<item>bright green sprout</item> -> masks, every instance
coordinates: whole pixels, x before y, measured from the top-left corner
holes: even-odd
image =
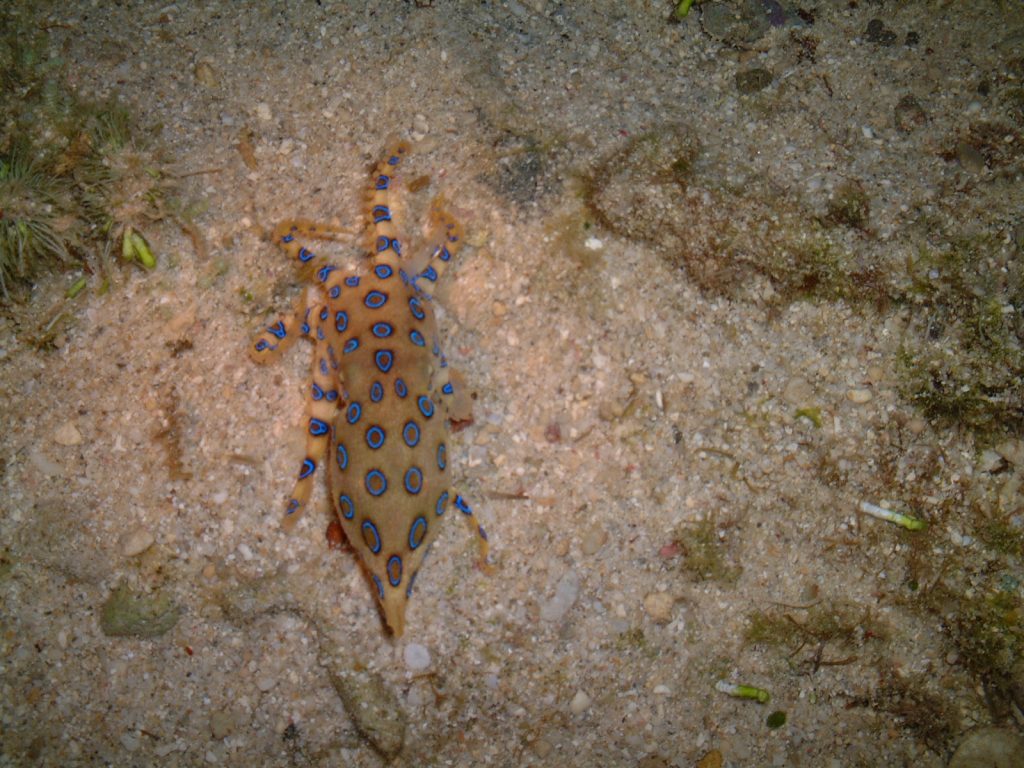
[[[71,299],[75,298],[87,285],[87,280],[84,276],[77,279],[66,291],[66,298]]]
[[[694,1],[695,0],[681,0],[677,5],[673,13],[673,17],[677,20],[682,20],[687,16]]]
[[[866,514],[879,519],[894,523],[910,531],[914,531],[923,530],[926,526],[926,522],[908,515],[892,511],[870,503],[866,501],[861,501],[859,505],[859,509]]]
[[[716,690],[736,698],[754,700],[760,703],[767,703],[770,699],[770,695],[768,691],[757,687],[746,685],[730,683],[724,680],[719,680],[715,685]]]
[[[128,261],[137,261],[147,270],[153,269],[156,265],[156,258],[144,237],[129,226],[125,226],[122,242],[122,257]]]

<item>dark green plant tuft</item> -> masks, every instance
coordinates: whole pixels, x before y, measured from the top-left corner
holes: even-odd
[[[77,242],[81,227],[75,216],[76,207],[66,186],[59,180],[39,170],[23,151],[18,150],[0,157],[0,291],[6,299],[12,281],[31,278],[40,267],[70,262],[72,244]]]

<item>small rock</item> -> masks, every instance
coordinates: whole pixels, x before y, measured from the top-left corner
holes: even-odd
[[[578,690],[570,703],[570,710],[573,714],[578,715],[584,712],[590,707],[591,701],[590,697],[583,690]]]
[[[218,86],[218,81],[213,67],[209,62],[201,61],[194,66],[194,75],[197,82],[205,87],[212,88]]]
[[[644,610],[652,620],[659,624],[666,624],[672,619],[672,612],[675,602],[674,598],[666,592],[653,592],[645,596],[643,602]]]
[[[152,546],[155,540],[153,534],[143,527],[138,527],[122,536],[120,542],[120,552],[126,557],[132,557],[141,554]]]
[[[267,122],[273,119],[273,116],[271,108],[269,104],[265,102],[260,102],[256,108],[256,113],[257,117],[260,121]]]
[[[1024,467],[1024,440],[1016,439],[1011,439],[1002,443],[995,447],[995,451],[1008,462],[1018,467]]]
[[[596,554],[607,541],[608,537],[608,533],[603,528],[593,527],[588,530],[583,539],[581,548],[585,555],[590,556]]]
[[[229,735],[231,731],[233,723],[233,719],[229,713],[222,711],[218,711],[211,714],[210,719],[210,730],[214,739],[222,739]]]
[[[860,388],[855,389],[850,389],[847,393],[847,399],[851,402],[857,404],[864,404],[871,401],[873,397],[872,390]]]
[[[177,623],[180,617],[179,610],[168,596],[158,592],[150,595],[136,592],[125,586],[121,586],[114,590],[101,608],[100,617],[100,627],[107,636],[129,636],[150,638],[165,634]]]
[[[54,433],[53,438],[56,443],[63,446],[75,446],[83,443],[83,436],[73,422],[64,422]]]
[[[996,727],[983,727],[973,731],[964,739],[948,764],[948,768],[1024,768],[1024,739],[1010,730]]]
[[[404,738],[407,725],[405,713],[393,691],[378,674],[345,666],[337,654],[321,660],[327,667],[331,682],[339,696],[348,715],[352,720],[360,734],[382,755],[389,760],[397,756],[404,746]]]
[[[867,41],[883,46],[891,46],[896,42],[897,36],[895,32],[885,27],[884,23],[881,19],[875,18],[870,20],[864,32],[864,36]]]
[[[269,675],[264,675],[258,679],[256,683],[259,690],[264,693],[268,692],[274,688],[276,684],[275,678]]]
[[[805,406],[813,401],[814,397],[814,391],[811,385],[803,378],[797,377],[788,381],[783,391],[783,397],[789,404],[800,407]]]
[[[966,171],[973,174],[978,175],[984,172],[986,165],[984,155],[975,147],[965,142],[959,142],[955,150],[958,163]]]
[[[539,738],[534,741],[530,745],[533,752],[541,759],[545,758],[550,754],[553,749],[551,742],[543,738]]]
[[[908,94],[901,98],[894,110],[894,121],[896,129],[903,133],[908,133],[924,124],[927,119],[926,113],[914,96]]]
[[[749,70],[737,73],[735,79],[737,91],[742,94],[749,94],[758,92],[770,86],[773,80],[773,75],[767,70],[763,68],[756,68]]]
[[[770,29],[770,24],[760,0],[739,0],[739,2],[731,3],[719,2],[701,3],[701,26],[707,34],[729,45],[739,47],[755,42],[764,36]]]
[[[560,620],[566,615],[578,598],[580,583],[579,576],[574,570],[570,570],[562,578],[557,585],[554,596],[542,605],[540,611],[540,616],[543,621],[552,622]]]
[[[431,660],[429,651],[425,646],[415,643],[410,643],[405,647],[403,656],[407,668],[412,671],[420,671],[429,667]]]

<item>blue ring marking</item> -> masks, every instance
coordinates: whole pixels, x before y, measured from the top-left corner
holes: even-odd
[[[440,443],[437,450],[437,458],[438,468],[443,471],[446,467],[446,447],[444,443]]]
[[[427,528],[427,521],[423,516],[419,516],[413,522],[410,528],[408,539],[409,550],[414,550],[418,548],[422,542],[426,534]]]
[[[357,287],[360,282],[360,278],[357,276],[350,276],[345,279],[345,285],[349,287]]]
[[[317,383],[313,382],[311,385],[311,396],[314,401],[318,401],[324,398],[325,394],[323,390]]]
[[[346,414],[346,419],[349,424],[353,425],[357,423],[361,416],[361,406],[358,402],[354,402],[349,405]]]
[[[298,511],[301,506],[300,502],[297,499],[291,498],[288,503],[286,507],[286,511],[285,515],[289,516],[293,514]]]
[[[387,279],[393,275],[393,268],[386,264],[375,265],[374,272],[379,279]]]
[[[387,490],[387,479],[381,471],[375,469],[368,472],[365,479],[365,486],[368,493],[376,498],[380,496]]]
[[[397,555],[393,555],[388,559],[386,568],[389,582],[392,587],[398,587],[401,582],[403,567],[401,557]]]
[[[341,292],[340,286],[335,285],[330,289],[329,294],[330,298],[335,299],[339,297]]]
[[[319,325],[317,328],[317,340],[322,341],[326,338],[325,337],[323,330]]]
[[[385,431],[380,427],[375,425],[369,428],[366,433],[366,437],[367,443],[370,448],[375,450],[380,448],[385,443]]]
[[[286,337],[287,333],[284,323],[280,320],[276,323],[268,327],[265,329],[281,341]]]
[[[400,161],[400,158],[394,155],[388,159],[387,163],[392,166],[398,165]]]
[[[377,403],[381,401],[383,397],[383,388],[380,382],[375,382],[371,385],[370,392],[370,400],[375,403]]]
[[[436,271],[432,266],[429,266],[421,272],[417,277],[424,278],[432,282],[436,281],[438,277],[438,273]]]
[[[386,338],[391,336],[393,332],[393,327],[388,322],[378,322],[373,325],[371,329],[374,336],[378,338]]]
[[[356,338],[350,338],[346,343],[343,349],[343,354],[348,354],[356,350],[359,346],[359,340]]]
[[[408,421],[403,428],[403,438],[408,447],[413,448],[419,443],[420,437],[420,429],[414,421]]]
[[[486,531],[482,525],[478,524],[477,528],[478,534],[483,540],[485,542],[489,541]]]
[[[330,360],[331,367],[336,370],[338,367],[338,361],[332,344],[328,343],[327,348],[328,356]]]
[[[439,250],[438,256],[442,262],[447,262],[451,259],[451,254],[447,246],[442,246]]]
[[[386,174],[382,174],[377,177],[375,188],[378,190],[387,190],[389,186],[390,179]]]
[[[444,515],[449,495],[447,491],[443,491],[439,497],[435,508],[436,516],[440,517],[440,516]]]
[[[294,240],[294,236],[292,234],[289,234],[282,236],[281,241],[283,243],[290,243]]]
[[[412,314],[416,320],[420,320],[424,319],[425,313],[419,300],[415,295],[409,299],[409,304]]]
[[[407,386],[402,378],[396,378],[395,383],[395,391],[396,395],[400,398],[404,398],[407,396],[408,392]]]
[[[320,321],[326,321],[329,315],[329,311],[327,307],[323,306],[320,311],[319,315]]]
[[[373,554],[379,554],[382,546],[380,536],[376,525],[371,520],[364,520],[361,526],[362,533],[365,545],[370,549]],[[370,538],[372,535],[372,541]]]
[[[423,482],[423,477],[422,470],[415,466],[406,471],[404,478],[404,485],[407,492],[414,495],[418,494],[422,490]]]
[[[312,416],[309,421],[309,433],[313,436],[317,437],[322,436],[328,433],[330,429],[329,425],[325,422]]]
[[[452,395],[454,392],[454,388],[451,382],[449,382],[442,386],[442,393],[448,395]]]
[[[383,205],[377,205],[379,206],[374,206],[371,212],[374,218],[373,219],[374,223],[378,223],[386,221],[391,221],[391,214],[389,208]]]
[[[308,316],[309,312],[307,311],[306,315],[306,319],[304,319],[300,327],[301,332],[305,335],[310,335],[311,327],[308,321]]]
[[[387,250],[390,246],[391,240],[387,237],[382,235],[377,237],[376,244],[376,251],[379,253]]]
[[[338,399],[338,394],[337,390],[332,389],[327,392],[325,396],[328,402],[333,402]]]
[[[337,444],[336,458],[339,469],[343,471],[347,469],[349,462],[348,452],[344,444],[339,441]]]
[[[336,314],[335,321],[336,329],[339,333],[345,331],[348,326],[348,316],[346,312],[340,309]]]
[[[413,344],[421,347],[425,347],[425,340],[421,333],[415,329],[410,332],[409,337]]]
[[[355,513],[354,504],[351,498],[345,494],[340,494],[338,498],[338,508],[343,518],[347,520],[353,519]]]
[[[319,368],[322,375],[328,375],[328,369],[327,362],[322,358],[320,358],[319,363]]]
[[[456,494],[454,503],[457,509],[458,509],[464,514],[471,517],[473,514],[471,507],[460,494]]]
[[[308,457],[303,460],[300,468],[299,479],[301,480],[306,478],[313,474],[316,468],[316,461]]]
[[[404,285],[409,286],[409,278],[407,274],[403,268],[399,270],[400,277]]]
[[[388,350],[378,350],[375,354],[374,358],[377,366],[382,373],[387,373],[392,367],[394,360],[394,356],[392,352]]]
[[[391,248],[398,256],[402,256],[401,250],[401,246],[399,241],[396,237],[391,240]]]
[[[365,306],[371,309],[375,309],[384,305],[388,299],[388,295],[380,291],[372,290],[365,295],[364,302]]]
[[[332,265],[325,265],[318,270],[317,274],[317,278],[322,282],[326,282],[330,274],[338,268]]]
[[[309,250],[304,247],[301,247],[297,255],[299,260],[303,263],[307,263],[315,257],[315,253]]]
[[[258,352],[262,352],[269,349],[271,350],[276,349],[276,345],[272,346],[264,339],[259,339],[255,344],[255,350]]]
[[[372,578],[377,588],[378,596],[381,601],[385,600],[384,599],[384,592],[382,584],[379,578],[376,574],[372,574]]]
[[[427,395],[421,395],[417,401],[419,409],[423,416],[428,419],[432,417],[435,409],[432,401]]]
[[[436,356],[440,355],[440,349],[438,341],[435,335],[433,340],[432,349],[432,355]]]

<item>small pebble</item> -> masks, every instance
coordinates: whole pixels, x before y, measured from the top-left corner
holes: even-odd
[[[272,120],[273,117],[271,109],[269,104],[265,102],[260,102],[256,108],[256,113],[258,120],[266,122]]]
[[[852,389],[847,392],[847,399],[856,404],[863,404],[871,401],[873,397],[872,392],[868,389],[858,388],[860,389]]]
[[[956,148],[956,157],[961,167],[966,171],[973,174],[980,174],[984,172],[986,164],[985,159],[980,151],[966,142],[960,142]]]
[[[578,690],[575,695],[570,704],[570,711],[574,714],[578,715],[586,711],[589,707],[591,703],[590,697],[582,690]]]
[[[216,739],[223,739],[231,732],[232,722],[232,718],[229,713],[222,711],[216,711],[210,717],[210,729],[212,736]]]
[[[132,557],[142,553],[152,546],[155,540],[153,535],[150,531],[143,527],[138,527],[122,536],[120,542],[120,552],[126,557]]]
[[[582,550],[585,555],[590,556],[598,552],[607,541],[608,537],[608,532],[601,528],[594,527],[587,531],[582,542]]]
[[[671,620],[673,607],[675,602],[674,598],[666,592],[653,592],[645,596],[643,602],[644,610],[653,621],[660,624],[666,624]]]
[[[542,759],[547,757],[551,752],[553,748],[552,744],[547,740],[543,738],[539,738],[532,742],[531,748],[538,757]]]
[[[404,650],[404,660],[407,668],[412,671],[421,671],[429,667],[431,660],[429,651],[425,646],[415,643],[409,643]]]
[[[206,87],[212,88],[218,86],[218,81],[214,69],[210,63],[205,61],[200,61],[195,65],[194,74],[197,82]]]
[[[64,422],[54,433],[54,441],[60,445],[65,446],[75,446],[83,443],[83,436],[75,425],[71,422]]]
[[[276,684],[276,680],[272,677],[268,675],[262,677],[257,680],[257,687],[260,691],[265,693],[268,692],[274,688]]]
[[[559,582],[552,598],[541,606],[540,615],[541,619],[549,622],[558,621],[566,615],[578,598],[580,585],[579,576],[575,571],[568,571]]]

